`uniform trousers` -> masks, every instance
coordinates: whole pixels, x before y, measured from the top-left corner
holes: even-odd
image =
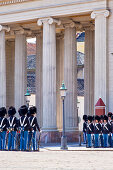
[[[5,150],[6,148],[6,131],[2,131],[1,133],[0,131],[0,150]]]
[[[8,138],[8,150],[15,150],[16,144],[16,131],[11,131],[10,133],[9,131]]]
[[[94,147],[99,147],[100,146],[99,139],[99,134],[94,134]]]
[[[27,150],[27,146],[28,136],[28,131],[21,131],[20,134],[20,150]]]
[[[104,147],[108,147],[108,134],[103,134]]]
[[[103,134],[101,134],[100,137],[100,143],[101,147],[104,147]]]
[[[86,132],[83,132],[83,140],[86,145]]]
[[[36,131],[32,131],[34,132],[29,132],[28,137],[28,147],[31,151],[32,148],[30,148],[31,146],[31,142],[33,146],[33,150],[37,150],[37,146],[36,135]]]
[[[92,147],[92,143],[91,134],[87,134],[87,145],[88,147]]]

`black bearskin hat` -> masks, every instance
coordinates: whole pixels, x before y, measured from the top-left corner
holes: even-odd
[[[111,117],[112,115],[112,113],[110,112],[108,112],[108,117]]]
[[[113,114],[111,117],[112,121],[113,119]]]
[[[88,118],[88,119],[91,123],[93,119],[93,117],[89,115]]]
[[[24,106],[21,106],[19,110],[19,113],[22,117],[22,115],[26,115],[28,111],[28,107],[26,105],[22,105]]]
[[[16,110],[15,107],[11,106],[11,108],[10,106],[8,112],[9,116],[12,116],[16,114]]]
[[[101,115],[100,118],[102,120],[104,120],[104,115]]]
[[[34,105],[32,108],[31,106],[29,110],[30,114],[30,115],[35,114],[37,111],[37,109]]]
[[[87,121],[87,115],[83,115],[83,120],[86,121]]]
[[[105,114],[104,116],[104,120],[108,121],[108,118]]]
[[[95,117],[95,120],[98,120],[99,123],[100,119],[100,118],[97,114]]]
[[[95,120],[95,116],[93,114],[92,119],[93,122]]]
[[[7,111],[5,107],[1,107],[0,110],[0,117],[4,117],[7,113]]]

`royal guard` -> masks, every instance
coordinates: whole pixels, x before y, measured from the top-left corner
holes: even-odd
[[[85,145],[86,143],[86,137],[87,125],[87,115],[83,115],[83,122],[84,120],[83,125],[83,141]]]
[[[103,135],[102,130],[103,125],[104,121],[104,115],[101,115],[100,118],[101,131],[100,138],[100,146],[103,147],[104,147]]]
[[[17,124],[17,118],[15,117],[16,111],[16,110],[12,105],[10,108],[9,106],[8,115],[9,115],[8,122],[8,133],[9,131],[8,138],[8,150],[15,150],[16,148],[16,138]]]
[[[104,122],[102,128],[103,137],[104,145],[105,148],[108,147],[108,135],[110,132],[110,127],[108,123],[108,118],[105,114],[104,117]]]
[[[113,116],[112,114],[111,121],[111,146],[113,149]]]
[[[108,123],[110,127],[110,132],[108,136],[108,143],[111,148],[112,143],[110,142],[112,142],[111,129],[111,125],[112,119],[111,121],[112,113],[110,112],[108,112]]]
[[[28,131],[30,127],[28,117],[26,116],[28,111],[28,107],[25,105],[21,106],[21,107],[19,111],[21,116],[19,119],[19,124],[20,138],[20,150],[22,151],[23,150],[27,150],[27,145],[28,135]]]
[[[96,148],[100,146],[99,137],[101,133],[101,128],[100,121],[100,117],[96,115],[95,118],[94,131],[94,147]]]
[[[87,129],[87,133],[86,131],[87,135],[87,147],[90,147],[88,148],[92,147],[92,137],[91,136],[94,132],[94,127],[92,123],[92,116],[88,116]]]
[[[30,117],[29,116],[30,130],[28,136],[28,147],[30,151],[31,147],[31,141],[33,145],[33,150],[36,151],[37,149],[36,133],[37,128],[40,133],[40,130],[37,120],[36,116],[37,110],[35,106],[34,106],[29,109]]]
[[[0,150],[6,150],[6,139],[7,127],[8,123],[6,118],[5,117],[6,113],[7,114],[6,108],[5,107],[1,107],[0,110]]]

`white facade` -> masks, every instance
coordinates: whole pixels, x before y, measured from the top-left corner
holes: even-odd
[[[106,106],[106,111],[113,111],[113,46],[113,1],[111,0],[74,0],[76,1],[68,0],[20,0],[2,0],[0,3],[0,107],[3,106],[15,105],[17,109],[24,103],[24,95],[27,84],[26,83],[26,63],[25,59],[26,55],[26,37],[36,37],[37,41],[36,79],[36,105],[38,109],[38,116],[42,129],[48,136],[48,141],[59,141],[60,135],[59,135],[62,128],[62,105],[60,100],[59,89],[63,79],[68,89],[65,103],[66,125],[67,136],[73,140],[77,140],[78,136],[77,104],[77,73],[76,50],[76,38],[75,40],[76,31],[86,31],[85,44],[85,67],[84,71],[85,79],[85,99],[84,114],[94,114],[94,107],[98,99],[101,97]],[[7,47],[7,41],[12,43],[11,47]],[[12,63],[11,70],[9,64],[12,59]],[[11,86],[8,85],[10,82]]]

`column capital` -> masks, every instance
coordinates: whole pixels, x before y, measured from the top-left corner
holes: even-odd
[[[91,30],[91,31],[95,30],[95,26],[92,24],[88,24],[90,25],[83,26],[83,30],[86,31]]]
[[[76,27],[74,28],[81,29],[82,27],[83,26],[79,23],[74,22],[72,21],[73,22],[63,24],[64,26],[64,28],[68,28],[68,27],[72,28]]]
[[[64,33],[58,33],[57,35],[56,33],[56,38],[59,39],[63,39],[64,37]]]
[[[0,31],[5,30],[7,32],[11,31],[10,30],[10,27],[6,26],[0,25]]]
[[[109,10],[101,10],[97,11],[93,11],[91,14],[91,18],[94,19],[98,16],[103,15],[105,16],[103,17],[108,17],[110,14]]]
[[[18,34],[17,35],[19,34],[26,35],[31,35],[32,33],[32,31],[28,30],[21,29],[19,30],[14,31],[14,34]]]
[[[61,21],[50,17],[51,18],[42,18],[37,21],[37,25],[41,26],[42,25],[44,24],[42,23],[47,23],[51,25],[51,24],[56,23],[54,24],[60,25],[61,23]]]

